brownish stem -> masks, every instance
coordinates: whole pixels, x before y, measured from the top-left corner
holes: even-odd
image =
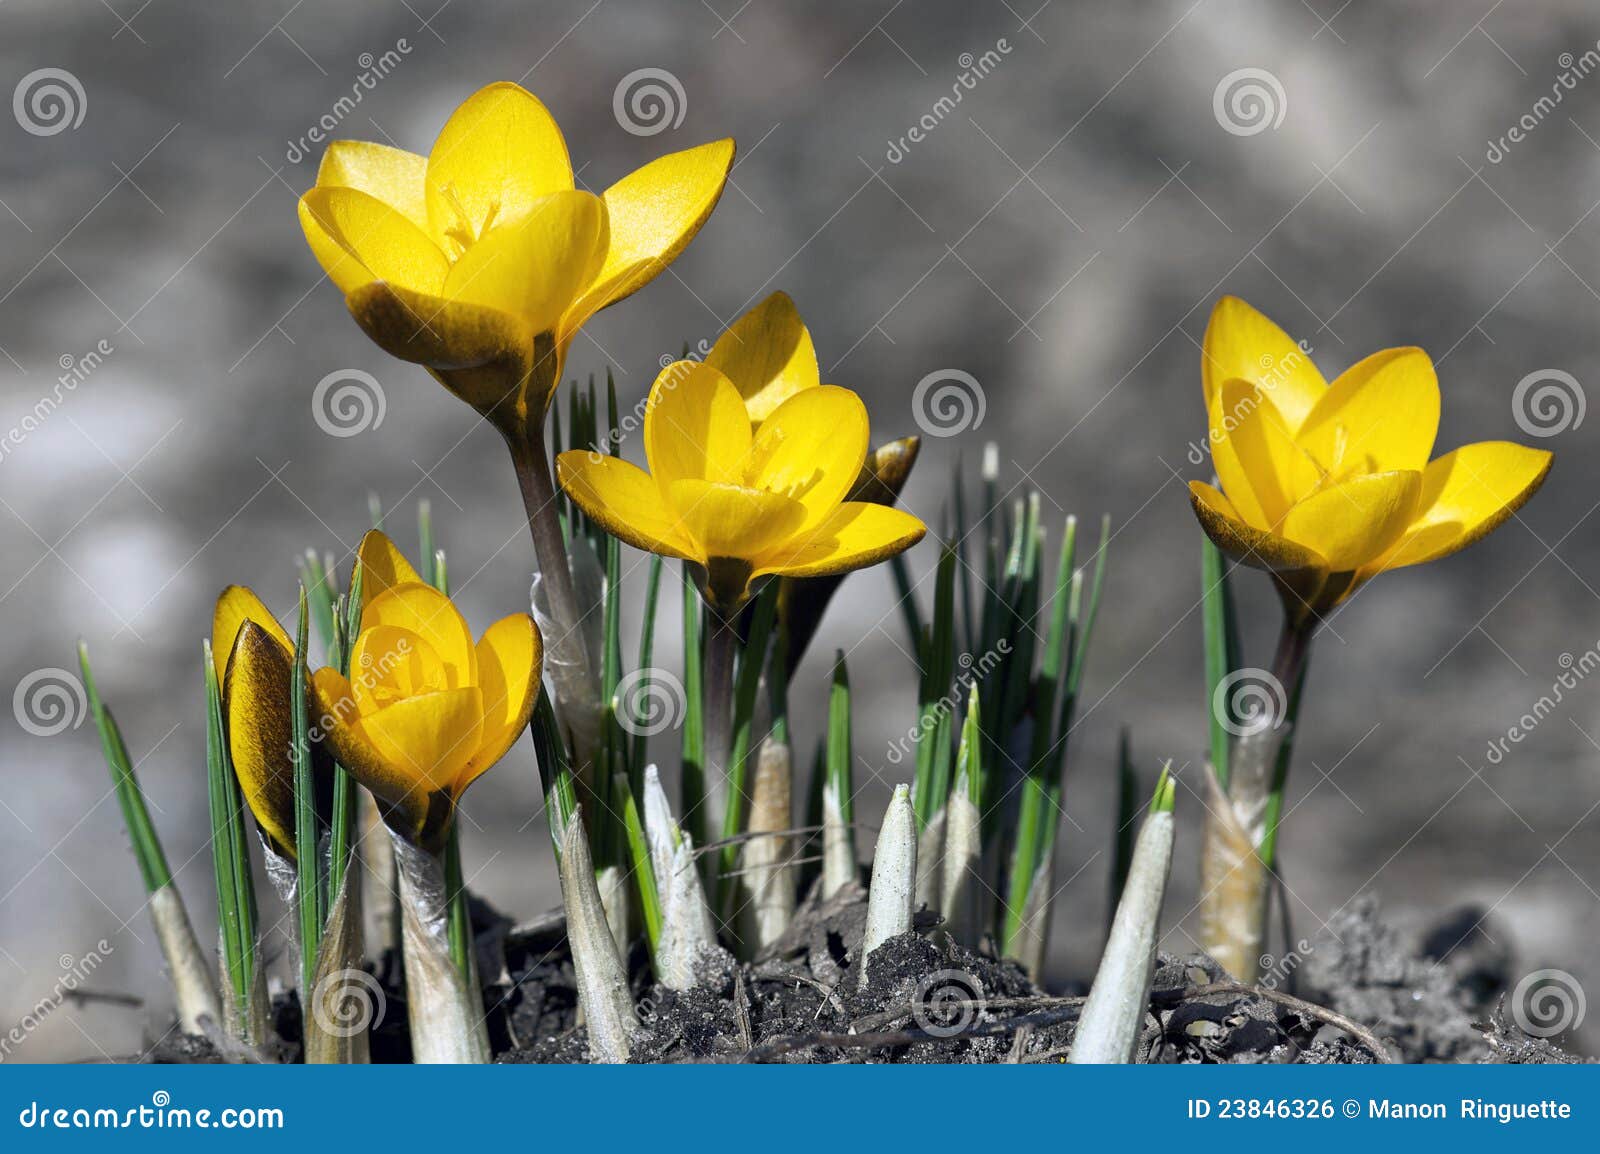
[[[581,614],[574,590],[551,471],[541,437],[534,435],[524,438],[508,438],[552,624],[551,635],[544,636],[548,665],[554,665],[558,700],[570,710],[590,711],[596,707],[597,690],[581,630]],[[586,720],[571,716],[563,719],[576,734],[589,730]],[[587,760],[586,750],[578,750],[580,763]]]

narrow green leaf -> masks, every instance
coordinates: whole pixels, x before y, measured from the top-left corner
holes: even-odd
[[[318,862],[318,825],[315,798],[315,781],[308,725],[306,666],[308,631],[308,599],[303,584],[299,592],[297,627],[292,661],[291,684],[292,757],[296,814],[295,832],[297,879],[296,897],[301,938],[301,975],[303,996],[308,996],[314,984],[315,965],[326,917],[324,882]]]
[[[248,886],[249,869],[247,844],[244,839],[237,786],[223,731],[221,697],[210,642],[203,641],[204,681],[207,723],[206,739],[208,804],[212,833],[212,849],[224,970],[235,1006],[246,1007],[252,991],[254,926],[248,902],[240,888],[241,877]]]
[[[661,554],[652,554],[650,558],[638,654],[637,674],[638,682],[632,699],[639,702],[649,701],[650,686],[654,673],[653,652],[659,595],[664,564]],[[647,764],[647,737],[642,719],[634,717],[632,750],[629,762],[631,788],[637,793],[642,785],[644,768]]]
[[[1125,727],[1120,731],[1118,749],[1116,808],[1113,845],[1114,853],[1110,875],[1107,919],[1108,927],[1126,884],[1127,873],[1131,865],[1137,830],[1137,805],[1138,793],[1137,776],[1132,763],[1129,730]]]
[[[899,610],[905,625],[913,654],[918,653],[924,630],[907,559],[903,552],[890,558],[890,568]]]
[[[1205,685],[1211,759],[1221,787],[1226,791],[1230,779],[1229,750],[1230,735],[1224,717],[1219,716],[1214,706],[1219,686],[1238,665],[1238,630],[1226,558],[1212,541],[1202,532],[1201,537]]]
[[[419,551],[421,567],[419,575],[424,583],[437,587],[438,580],[434,570],[434,558],[435,548],[433,522],[431,514],[431,502],[425,498],[418,501],[417,507]]]
[[[657,881],[649,847],[635,797],[626,775],[617,772],[612,776],[613,790],[613,804],[618,812],[625,837],[631,871],[640,903],[640,912],[652,958],[655,954],[661,931],[662,915]]]
[[[780,583],[774,580],[768,582],[756,599],[748,636],[739,657],[734,690],[732,730],[728,763],[728,800],[722,832],[724,842],[718,875],[719,903],[731,894],[723,884],[736,867],[739,844],[735,839],[743,830],[747,772],[752,739],[752,728],[760,684],[775,620]]]
[[[103,755],[109,768],[132,848],[147,891],[151,893],[172,883],[171,872],[155,829],[118,725],[101,699],[91,670],[86,643],[80,641],[78,647],[79,662],[88,701],[101,738]]]
[[[545,793],[545,803],[554,852],[559,860],[566,830],[577,810],[577,795],[566,747],[549,695],[541,685],[530,727],[530,731]]]
[[[839,649],[836,656],[829,696],[826,754],[826,775],[839,801],[841,813],[846,823],[853,823],[853,769],[851,689],[844,651]],[[854,843],[854,831],[851,827],[849,835],[852,847]]]

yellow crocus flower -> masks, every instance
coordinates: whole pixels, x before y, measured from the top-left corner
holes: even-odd
[[[618,538],[641,549],[693,562],[708,604],[728,618],[749,599],[752,582],[766,575],[809,577],[842,573],[877,563],[914,545],[927,530],[917,517],[888,506],[846,499],[859,477],[868,451],[869,428],[865,406],[851,390],[825,384],[791,389],[756,420],[740,387],[709,361],[677,361],[663,370],[653,385],[643,421],[648,473],[618,457],[580,450],[563,453],[556,464],[560,484],[585,513]],[[766,347],[758,333],[747,338],[740,356],[774,369],[766,378],[781,392],[795,346]]]
[[[451,115],[427,157],[379,144],[341,140],[328,146],[315,185],[300,201],[299,217],[310,246],[362,329],[391,355],[428,367],[434,376],[509,434],[525,436],[539,426],[572,338],[589,316],[646,285],[688,244],[717,204],[734,154],[734,143],[726,139],[658,158],[597,195],[576,188],[565,141],[552,116],[538,99],[514,83],[501,82],[476,92]]]
[[[351,649],[350,678],[329,666],[314,673],[312,730],[330,746],[334,757],[386,807],[391,826],[425,849],[436,852],[442,845],[457,802],[469,784],[503,758],[526,727],[537,695],[542,663],[541,634],[527,613],[512,614],[490,626],[475,644],[466,621],[447,596],[422,581],[387,537],[372,530],[360,545],[363,591],[361,627]]]
[[[1377,573],[1439,559],[1467,546],[1503,523],[1536,491],[1549,471],[1553,454],[1504,441],[1469,444],[1430,461],[1439,422],[1440,396],[1434,365],[1420,348],[1394,348],[1371,354],[1327,385],[1306,351],[1270,320],[1241,300],[1224,296],[1214,308],[1204,339],[1202,374],[1214,467],[1221,487],[1190,481],[1192,504],[1205,531],[1229,556],[1275,574],[1292,617],[1315,617],[1334,607]]]
[[[229,585],[217,599],[213,617],[212,650],[221,689],[229,752],[244,797],[271,848],[281,857],[295,859],[294,769],[291,753],[293,742],[290,707],[294,643],[258,596],[248,587]]]

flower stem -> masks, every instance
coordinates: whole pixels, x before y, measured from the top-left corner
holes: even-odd
[[[707,810],[704,827],[708,831],[722,830],[728,803],[728,777],[732,732],[733,679],[738,645],[737,626],[708,604],[703,675],[705,779],[705,802]]]
[[[1287,614],[1270,675],[1275,683],[1262,711],[1254,715],[1242,731],[1236,731],[1228,755],[1230,771],[1225,787],[1215,773],[1210,779],[1208,811],[1202,853],[1201,943],[1234,978],[1252,983],[1258,975],[1264,937],[1268,895],[1293,736],[1316,620]],[[1214,711],[1225,706],[1213,700]]]
[[[525,508],[551,625],[545,639],[547,659],[561,704],[578,712],[597,714],[598,692],[581,632],[582,615],[576,599],[549,461],[541,436],[535,435],[524,438],[507,437]],[[593,729],[588,720],[570,716],[563,718],[576,735]],[[578,750],[580,768],[588,761],[587,750]]]

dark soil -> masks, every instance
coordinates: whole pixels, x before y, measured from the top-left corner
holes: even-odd
[[[1085,989],[1050,994],[1034,985],[1016,964],[950,942],[932,913],[919,914],[915,929],[873,952],[863,988],[857,955],[864,932],[866,894],[853,886],[826,903],[807,901],[784,940],[755,963],[739,963],[723,951],[703,959],[700,985],[682,993],[654,984],[642,947],[629,962],[638,1019],[633,1058],[643,1062],[1061,1062],[1067,1060]],[[1503,931],[1486,932],[1480,910],[1456,910],[1413,945],[1379,920],[1376,900],[1354,902],[1322,934],[1277,961],[1258,987],[1238,987],[1205,955],[1160,955],[1138,1054],[1140,1062],[1367,1063],[1378,1061],[1548,1063],[1580,1060],[1508,1023],[1500,1007],[1513,970]],[[483,903],[473,903],[485,1003],[496,1060],[509,1063],[586,1062],[587,1044],[560,912],[516,928]],[[404,1062],[410,1057],[399,968],[389,959],[378,969],[388,997],[386,1013],[370,1038],[373,1062]],[[238,1059],[211,1040],[173,1035],[146,1055],[148,1060],[188,1062]],[[286,1039],[298,1036],[299,1010],[291,997],[278,999],[274,1024]],[[281,1056],[293,1060],[294,1044],[285,1043]]]

